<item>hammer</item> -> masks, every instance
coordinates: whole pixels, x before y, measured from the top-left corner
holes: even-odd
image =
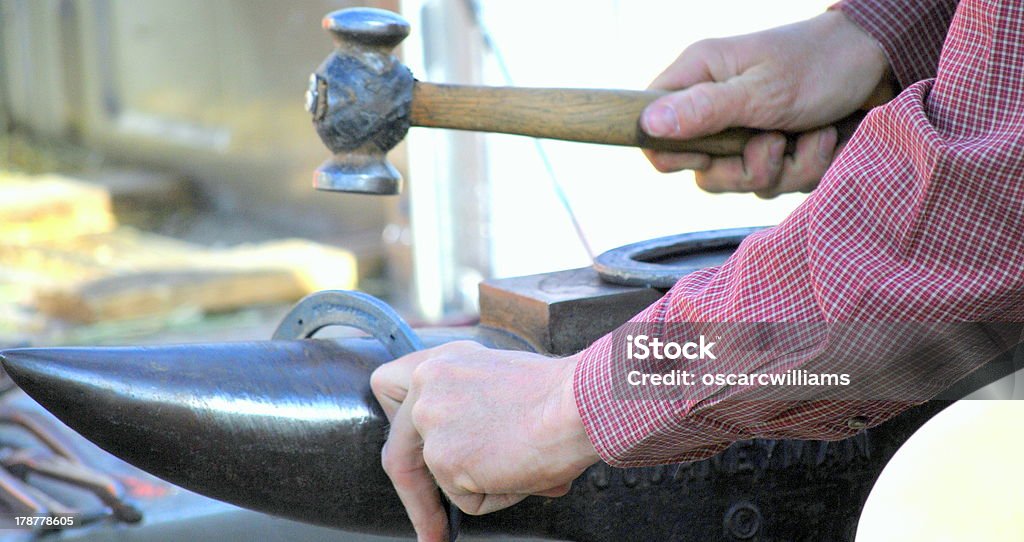
[[[639,117],[648,104],[667,93],[659,91],[493,87],[434,84],[416,81],[408,70],[391,52],[410,32],[410,24],[396,13],[372,8],[350,8],[329,13],[321,22],[337,46],[310,78],[305,105],[324,144],[335,154],[316,170],[313,185],[322,190],[387,195],[400,193],[402,177],[388,161],[385,154],[404,138],[410,126],[430,127],[523,135],[535,137],[683,152],[694,152],[719,156],[741,154],[745,143],[760,131],[746,128],[731,129],[709,136],[687,140],[660,139],[647,136],[639,126]],[[856,113],[836,123],[840,141],[849,138],[864,115]],[[795,151],[795,138],[788,137],[787,152]]]

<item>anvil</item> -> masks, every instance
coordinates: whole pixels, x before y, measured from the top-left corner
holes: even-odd
[[[297,520],[365,533],[409,535],[412,530],[381,466],[379,453],[386,435],[386,421],[369,388],[369,373],[395,355],[377,338],[351,337],[339,339],[302,339],[213,344],[144,347],[19,349],[2,352],[5,369],[28,394],[82,435],[118,457],[171,482],[210,497]],[[562,540],[644,540],[852,539],[860,511],[874,481],[894,452],[919,426],[949,403],[935,400],[909,410],[897,418],[842,442],[755,440],[739,442],[711,459],[686,464],[616,470],[601,462],[584,472],[565,498],[532,497],[505,511],[464,519],[463,531],[468,534],[529,536]],[[422,331],[425,347],[464,338],[499,348],[531,349],[529,341],[505,330],[480,326]],[[324,323],[324,313],[307,311],[281,327],[302,336]],[[599,294],[588,308],[564,317],[586,319],[588,310],[602,310]],[[384,340],[400,340],[402,331],[382,326]],[[636,295],[629,289],[609,288],[618,295]],[[584,324],[567,327],[587,334]]]

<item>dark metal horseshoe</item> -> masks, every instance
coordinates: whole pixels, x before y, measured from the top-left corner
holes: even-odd
[[[604,282],[627,286],[648,287],[669,289],[682,277],[701,269],[721,264],[748,235],[767,228],[763,227],[749,227],[686,233],[643,241],[612,249],[596,257],[592,265]]]
[[[272,336],[273,340],[306,339],[325,327],[336,325],[356,328],[371,335],[383,344],[391,355],[397,358],[423,348],[423,343],[407,323],[390,306],[373,296],[357,291],[329,290],[311,294],[297,303],[284,318]]]

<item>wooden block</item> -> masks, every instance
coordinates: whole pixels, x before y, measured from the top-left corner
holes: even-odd
[[[109,232],[81,235],[76,237],[41,240],[31,244],[0,243],[0,278],[40,287],[67,285],[112,275],[119,275],[136,271],[159,269],[163,267],[186,267],[200,261],[204,251],[203,247],[161,236],[142,232],[130,228],[122,227]]]
[[[581,350],[660,298],[664,294],[656,289],[614,285],[603,282],[592,267],[527,276],[486,280],[479,287],[481,325],[511,332],[529,342],[540,351],[557,355],[571,355]]]
[[[90,323],[165,314],[187,308],[205,312],[225,311],[256,305],[292,302],[319,289],[351,289],[356,286],[356,258],[348,251],[303,240],[283,240],[224,249],[213,249],[120,227],[113,232],[37,246],[0,248],[0,258],[37,272],[33,304],[43,314],[81,323]]]
[[[145,317],[168,313],[185,308],[192,308],[205,312],[220,312],[253,305],[291,302],[307,294],[299,279],[286,270],[264,269],[245,270],[184,269],[164,271],[145,271],[123,275],[109,276],[82,282],[72,287],[36,291],[35,303],[38,310],[48,315],[70,321],[84,323]]]
[[[205,312],[225,311],[255,305],[292,302],[318,289],[354,289],[357,275],[356,259],[350,252],[304,240],[285,240],[221,249],[214,249],[116,225],[108,189],[62,176],[24,176],[0,175],[0,282],[26,291],[32,305],[44,316],[84,323],[154,316],[189,309]],[[174,194],[187,199],[181,179],[124,172],[106,175],[112,189],[121,194],[128,205],[154,194],[162,201]]]
[[[242,245],[234,248],[212,252],[210,263],[219,266],[241,269],[254,268],[280,269],[285,270],[296,278],[307,293],[328,289],[352,289],[356,287],[356,279],[358,275],[357,260],[353,253],[346,250],[302,239],[288,239],[255,244]]]
[[[289,303],[320,289],[354,289],[358,273],[356,259],[351,252],[304,240],[293,239],[215,249],[125,227],[118,227],[112,211],[112,191],[126,208],[138,209],[143,201],[153,199],[163,204],[191,199],[187,182],[177,177],[132,171],[106,172],[104,187],[57,175],[27,176],[0,174],[0,287],[6,288],[4,302],[11,304],[13,297],[26,298],[40,321],[57,318],[79,324],[167,315],[183,311],[220,312],[256,305]],[[26,327],[24,318],[0,317],[0,327]]]
[[[58,175],[28,176],[0,174],[0,241],[5,244],[26,244],[56,239],[67,239],[86,234],[111,231],[117,224],[112,212],[109,194],[100,187]]]

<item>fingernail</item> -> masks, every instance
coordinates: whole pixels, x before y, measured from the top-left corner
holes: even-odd
[[[836,139],[836,128],[828,128],[828,131],[822,133],[819,137],[818,150],[817,150],[819,158],[822,162],[830,162],[833,156]]]
[[[671,105],[659,104],[647,108],[643,114],[642,123],[645,132],[650,135],[656,137],[670,136],[679,132],[679,124],[677,112]]]

